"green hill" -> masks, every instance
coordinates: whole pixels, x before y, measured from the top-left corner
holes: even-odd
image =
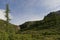
[[[0,20],[0,30],[2,30],[6,32],[16,32],[17,30],[17,26],[10,23],[8,23],[8,28],[6,25],[6,21],[2,20]]]
[[[23,23],[25,24],[20,25],[21,31],[20,29],[20,33],[25,34],[33,34],[33,36],[37,38],[36,40],[40,38],[42,38],[39,40],[60,40],[60,11],[55,11],[57,12],[51,12],[47,15],[45,16],[43,20],[37,21],[30,21]]]
[[[18,30],[16,25],[14,25],[10,23],[8,23],[8,28],[6,25],[6,21],[0,19],[0,40],[8,40],[12,39],[12,35],[17,33]]]
[[[20,26],[21,30],[28,30],[32,29],[37,30],[46,29],[55,28],[55,27],[59,28],[60,24],[60,11],[56,11],[58,12],[52,12],[50,13],[46,16],[45,16],[43,20],[37,21],[30,21],[25,23],[21,25]]]
[[[45,16],[43,20],[35,21],[30,21],[23,23],[25,24],[20,25],[20,29],[17,28],[19,27],[13,24],[9,23],[8,24],[8,28],[6,25],[6,21],[2,20],[0,20],[0,40],[60,40],[60,11],[55,11],[57,12],[52,12]]]

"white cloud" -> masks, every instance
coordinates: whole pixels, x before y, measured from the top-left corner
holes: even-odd
[[[59,6],[60,4],[60,0],[44,0],[43,3],[43,5],[49,7],[53,8]]]
[[[56,10],[59,5],[60,7],[60,0],[27,0],[26,2],[25,0],[24,7],[32,8],[31,7],[37,6],[35,7],[41,7],[39,6],[47,7],[45,8],[49,10],[50,8],[51,10],[56,8]]]
[[[19,19],[20,17],[18,17],[16,19],[14,19],[15,21],[13,22],[14,24],[24,23],[25,21],[34,21],[34,20],[40,20],[40,19],[43,19],[43,16],[48,14],[50,11],[57,11],[57,10],[60,10],[60,0],[25,0],[25,2],[24,3],[22,2],[21,4],[23,4],[23,8],[25,8],[25,10],[30,11],[28,13],[26,11],[24,12],[24,15],[22,15],[23,18],[22,19]],[[34,7],[41,8],[41,9],[36,9],[41,11],[41,10],[43,11],[43,15],[39,15],[39,14],[42,14],[41,12],[38,14],[37,13],[35,13],[35,10],[32,10]],[[25,15],[25,12],[26,12],[27,14]],[[33,11],[34,11],[34,14]],[[47,11],[47,12],[44,12]],[[27,9],[28,9],[28,10]],[[30,9],[31,9],[31,10]],[[37,15],[36,14],[37,14]],[[20,16],[20,15],[19,16]]]
[[[5,10],[1,9],[0,10],[0,19],[6,20],[5,15]]]
[[[1,9],[0,10],[0,19],[5,20],[6,20],[5,14],[5,10]],[[10,13],[9,16],[10,20],[12,17]]]
[[[30,0],[27,4],[28,7],[34,7],[34,6],[39,7],[43,7],[43,9],[46,9],[42,11],[49,11],[46,13],[53,11],[55,11],[60,10],[60,0],[32,0],[34,1]],[[29,6],[29,5],[30,5],[31,6]]]

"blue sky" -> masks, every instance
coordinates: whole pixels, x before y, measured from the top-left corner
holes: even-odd
[[[60,8],[60,0],[0,0],[0,15],[1,15],[0,19],[7,19],[3,16],[5,15],[4,11],[5,11],[6,4],[8,3],[10,7],[10,13],[11,21],[10,22],[17,25],[21,24],[27,21],[34,21],[43,19],[45,15],[46,15],[50,12],[59,10]]]

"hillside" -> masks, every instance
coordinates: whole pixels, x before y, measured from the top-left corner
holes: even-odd
[[[20,25],[22,31],[23,30],[28,30],[32,29],[37,30],[46,29],[55,28],[55,27],[59,28],[60,26],[60,11],[55,11],[57,12],[52,12],[50,13],[46,16],[45,16],[43,20],[37,21],[33,21],[25,22],[24,24]]]
[[[41,38],[41,40],[60,40],[60,11],[56,11],[56,12],[50,12],[49,14],[45,16],[43,20],[40,20],[40,21],[29,21],[24,23],[24,24],[20,25],[20,28],[21,28],[20,33],[22,33],[22,34],[33,34],[34,36],[37,36],[36,38],[39,36],[39,38],[38,39]],[[41,36],[43,36],[41,37]],[[37,35],[38,35],[38,36]],[[39,35],[40,35],[40,36]],[[44,39],[43,39],[44,38]]]
[[[13,31],[11,32],[16,32],[17,30],[17,26],[10,23],[8,23],[8,27],[6,27],[6,21],[2,20],[0,20],[0,30],[3,30],[7,32],[9,31],[9,32]]]
[[[10,23],[8,23],[8,28],[6,25],[6,21],[0,19],[0,40],[9,40],[13,38],[14,37],[10,35],[16,34],[18,30],[16,25],[14,25]]]
[[[60,40],[60,11],[55,11],[57,12],[51,12],[47,15],[45,16],[43,20],[35,21],[30,21],[23,23],[25,24],[20,25],[20,29],[18,30],[17,26],[13,24],[9,23],[8,24],[8,28],[6,25],[6,21],[2,20],[0,20],[0,40]]]

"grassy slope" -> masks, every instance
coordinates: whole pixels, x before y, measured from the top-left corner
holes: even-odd
[[[0,20],[0,30],[9,31],[16,32],[17,31],[16,27],[17,29],[17,26],[9,23],[7,28],[6,25],[6,21]]]
[[[60,18],[58,16],[52,15],[54,16],[50,15],[49,17],[49,14],[47,18],[47,15],[44,19],[44,20],[39,21],[27,22],[24,24],[20,26],[22,26],[22,30],[20,31],[23,31],[19,33],[21,34],[16,34],[16,31],[19,31],[17,30],[15,25],[9,23],[9,26],[7,28],[6,25],[5,21],[1,20],[0,21],[0,40],[60,40],[60,29],[59,31],[60,27],[60,24],[59,26],[60,22]],[[58,20],[57,22],[55,19],[55,17],[58,17],[57,21]],[[57,23],[57,24],[56,25],[56,23]],[[24,27],[24,28],[23,29],[23,27]],[[26,28],[25,29],[25,27],[26,27]]]
[[[20,24],[21,30],[19,31],[23,31],[20,33],[25,34],[30,34],[34,40],[60,40],[60,12],[52,12],[46,16],[45,17],[43,20],[39,21],[35,21],[27,22],[21,25]]]
[[[6,23],[6,21],[0,20],[0,40],[10,40],[11,39],[12,40],[14,35],[16,35],[17,31],[18,31],[17,26],[10,23],[9,23],[7,28]]]

